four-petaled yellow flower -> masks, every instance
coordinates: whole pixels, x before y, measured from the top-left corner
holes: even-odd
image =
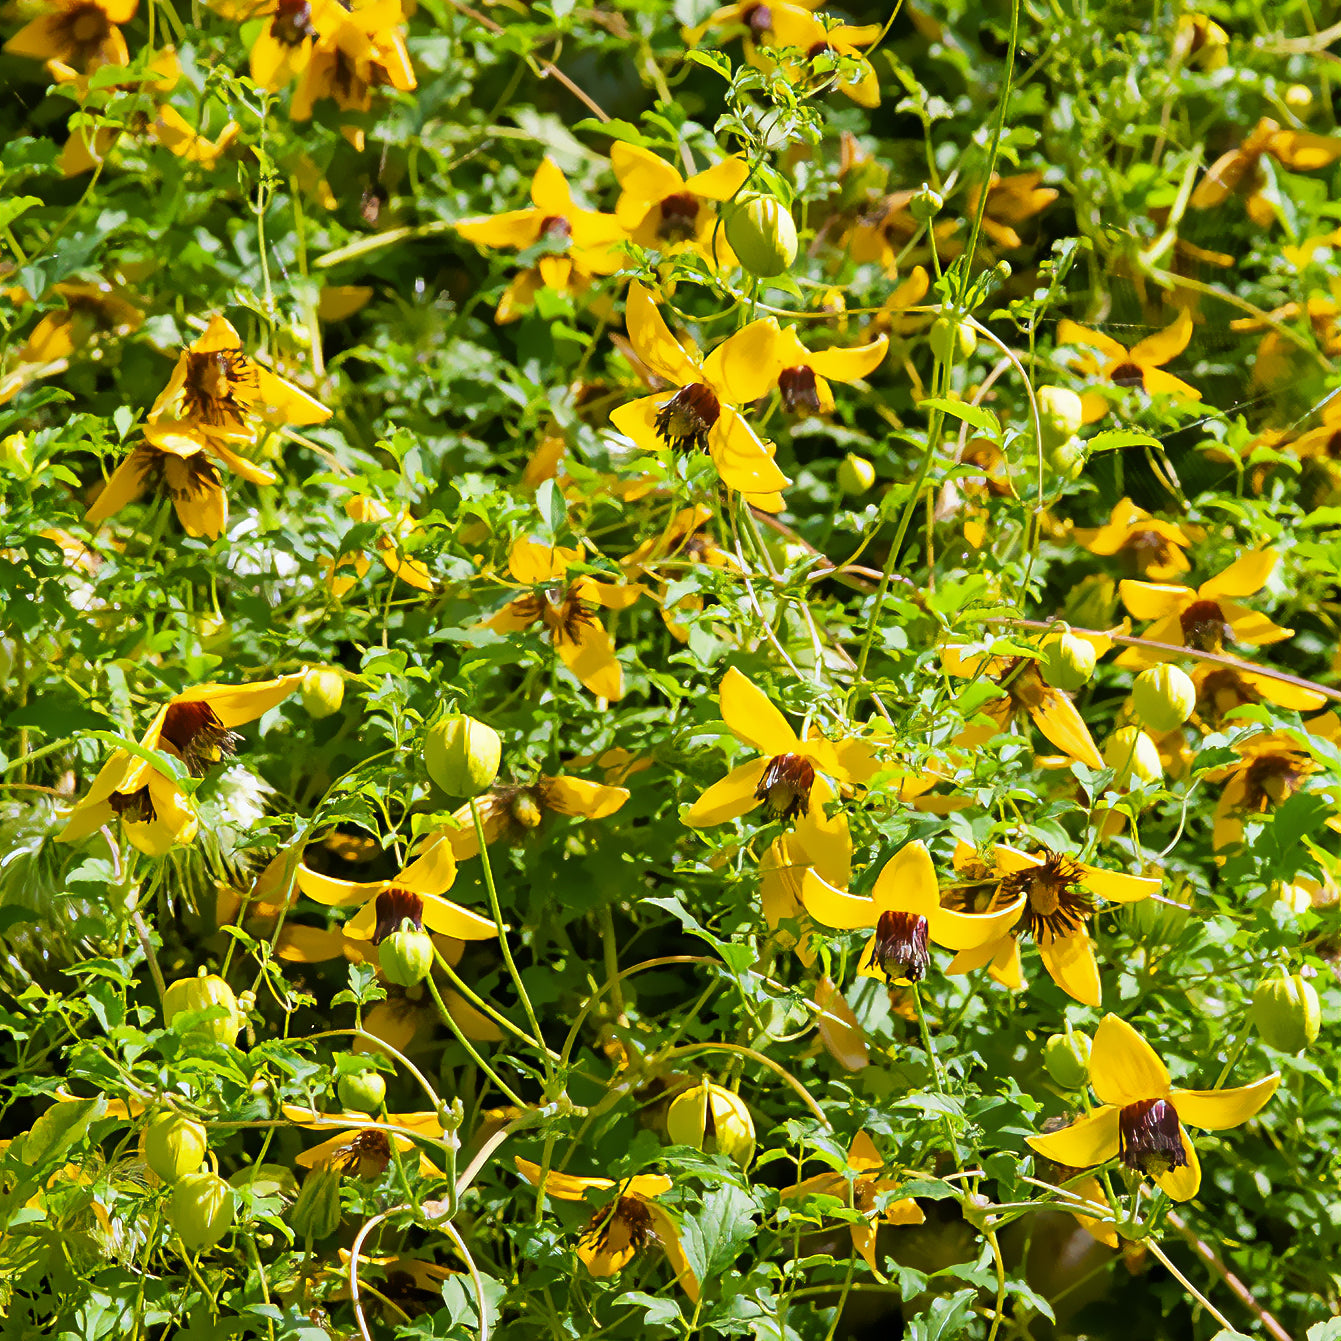
[[[884,333],[865,345],[816,351],[808,350],[801,342],[794,327],[776,331],[771,357],[776,368],[776,384],[785,410],[800,415],[833,413],[834,402],[829,380],[848,383],[863,379],[876,369],[884,359],[888,349],[888,337]]]
[[[128,50],[119,25],[129,22],[137,10],[139,0],[55,0],[4,43],[3,49],[9,53],[42,61],[59,61],[83,73],[92,73],[99,65],[126,66],[130,63]]]
[[[1227,1089],[1195,1090],[1173,1088],[1168,1068],[1138,1032],[1118,1016],[1107,1014],[1096,1031],[1089,1063],[1091,1086],[1103,1106],[1058,1132],[1026,1138],[1029,1145],[1039,1154],[1069,1168],[1086,1169],[1119,1158],[1127,1167],[1155,1181],[1172,1200],[1187,1201],[1196,1195],[1201,1181],[1199,1161],[1184,1124],[1215,1131],[1237,1127],[1252,1118],[1273,1095],[1281,1079],[1276,1072],[1249,1085]]]
[[[1127,348],[1103,333],[1088,329],[1068,319],[1058,323],[1056,345],[1081,345],[1097,351],[1101,359],[1085,354],[1077,360],[1076,369],[1082,375],[1109,381],[1120,387],[1140,387],[1148,394],[1166,394],[1189,400],[1201,400],[1201,392],[1164,370],[1163,366],[1183,352],[1191,339],[1193,323],[1187,308],[1180,308],[1177,318],[1167,327]],[[1096,391],[1088,391],[1081,396],[1085,423],[1103,418],[1110,406],[1110,398]]]
[[[1077,543],[1092,553],[1102,556],[1117,556],[1141,577],[1156,582],[1177,577],[1192,567],[1184,551],[1192,545],[1192,538],[1179,526],[1156,518],[1124,497],[1112,509],[1107,523],[1097,528],[1076,528],[1072,534]]]
[[[299,1105],[284,1103],[282,1107],[283,1116],[298,1126],[319,1130],[336,1130],[335,1135],[295,1157],[295,1163],[304,1168],[328,1166],[368,1181],[375,1180],[385,1171],[392,1159],[392,1145],[401,1155],[417,1148],[415,1141],[409,1136],[374,1125],[367,1112],[320,1112]],[[387,1114],[385,1123],[436,1141],[444,1135],[437,1110],[416,1112]],[[441,1172],[424,1152],[419,1150],[419,1173],[426,1177],[442,1177]]]

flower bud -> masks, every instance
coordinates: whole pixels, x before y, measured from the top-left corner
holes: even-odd
[[[837,481],[843,492],[850,496],[859,496],[867,492],[875,482],[876,474],[873,464],[869,460],[850,452],[839,465],[837,472]]]
[[[775,197],[760,193],[746,193],[726,208],[725,227],[726,239],[744,270],[755,276],[765,278],[781,274],[791,266],[797,254],[798,240],[792,215]]]
[[[1060,1088],[1070,1091],[1082,1090],[1089,1082],[1089,1061],[1092,1041],[1089,1035],[1079,1030],[1052,1036],[1044,1047],[1044,1067],[1050,1077]]]
[[[208,1037],[225,1044],[233,1044],[243,1026],[244,1019],[233,991],[220,976],[208,975],[202,967],[197,977],[179,979],[167,987],[163,999],[164,1017],[170,1025],[181,1015],[203,1011],[211,1007],[221,1007],[224,1014],[197,1024],[190,1032]]]
[[[301,697],[304,708],[313,720],[321,720],[338,712],[342,704],[344,692],[344,676],[337,670],[327,667],[318,667],[307,670],[301,683]]]
[[[197,1253],[212,1247],[222,1239],[234,1222],[234,1201],[232,1189],[227,1182],[214,1173],[202,1171],[186,1175],[177,1181],[172,1194],[169,1211],[171,1223],[189,1252]]]
[[[426,932],[403,928],[386,936],[378,946],[379,962],[383,976],[397,986],[410,987],[422,982],[428,977],[433,965],[434,953],[431,936]]]
[[[341,1220],[340,1186],[341,1178],[339,1170],[330,1163],[320,1163],[308,1171],[303,1181],[290,1215],[290,1224],[296,1237],[301,1240],[321,1240],[334,1233],[339,1227]]]
[[[526,829],[536,829],[544,819],[542,809],[534,797],[528,792],[522,791],[514,797],[510,806],[510,814],[517,824]]]
[[[1302,111],[1310,107],[1313,102],[1313,93],[1307,86],[1300,84],[1292,84],[1285,89],[1284,99],[1287,106],[1296,111]]]
[[[1071,480],[1077,479],[1083,471],[1088,455],[1085,443],[1077,436],[1073,435],[1061,441],[1047,451],[1047,461],[1052,470],[1064,479]]]
[[[1165,900],[1150,897],[1121,907],[1119,916],[1128,933],[1138,942],[1148,947],[1170,945],[1177,941],[1190,915],[1188,908]]]
[[[1299,974],[1287,975],[1282,971],[1280,975],[1268,979],[1259,985],[1253,996],[1251,1018],[1264,1042],[1277,1051],[1294,1054],[1300,1053],[1317,1039],[1320,1028],[1320,1002],[1314,987]]]
[[[374,1114],[380,1111],[385,1100],[386,1081],[376,1069],[368,1068],[357,1072],[340,1075],[337,1084],[337,1092],[340,1103],[344,1109]]]
[[[942,363],[967,359],[977,350],[977,334],[969,323],[942,315],[933,322],[928,337],[932,351],[938,361]]]
[[[1146,728],[1159,734],[1170,732],[1183,725],[1190,717],[1195,707],[1197,696],[1195,684],[1184,671],[1172,665],[1159,665],[1146,670],[1137,677],[1132,688],[1133,706],[1137,717]]]
[[[1115,785],[1123,788],[1131,786],[1134,780],[1141,783],[1155,783],[1163,779],[1163,765],[1153,740],[1139,727],[1125,726],[1115,730],[1106,743],[1103,752],[1104,763],[1115,771]]]
[[[1045,385],[1038,388],[1036,393],[1044,450],[1050,451],[1069,438],[1078,433],[1084,422],[1082,398],[1074,391],[1057,385]]]
[[[1048,684],[1059,689],[1070,691],[1078,689],[1092,677],[1097,661],[1097,652],[1092,642],[1068,631],[1048,638],[1040,645],[1038,667]]]
[[[488,789],[497,777],[501,756],[501,741],[497,733],[483,723],[463,714],[452,714],[430,727],[426,734],[423,753],[425,766],[432,780],[447,794],[454,797],[474,797]]]
[[[202,1125],[180,1114],[170,1112],[162,1114],[151,1121],[144,1133],[144,1152],[146,1161],[154,1173],[166,1183],[174,1183],[183,1177],[198,1171],[203,1163],[208,1144],[206,1130]]]
[[[908,209],[913,218],[920,222],[926,222],[933,218],[943,209],[944,203],[943,196],[924,182],[920,190],[915,193],[908,202]]]
[[[747,1107],[737,1094],[715,1083],[706,1081],[676,1096],[669,1107],[666,1120],[667,1133],[672,1143],[692,1146],[709,1153],[724,1153],[744,1169],[752,1161],[755,1145],[755,1128]]]

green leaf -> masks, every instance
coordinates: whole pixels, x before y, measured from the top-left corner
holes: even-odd
[[[1137,446],[1160,448],[1162,445],[1158,439],[1148,434],[1129,429],[1112,429],[1101,432],[1085,442],[1086,450],[1091,454]]]
[[[28,210],[43,203],[40,197],[24,195],[12,197],[6,200],[0,200],[0,228],[6,227],[13,223],[17,218]],[[42,296],[38,294],[33,297]]]
[[[682,1245],[691,1268],[700,1282],[708,1282],[732,1264],[756,1232],[754,1217],[756,1203],[750,1193],[741,1188],[729,1185],[708,1191],[697,1214],[684,1218],[681,1228]]]
[[[962,421],[995,439],[999,440],[1002,434],[1001,425],[995,414],[982,406],[947,398],[929,398],[918,403],[918,409],[922,411],[938,410],[943,414]]]
[[[654,1296],[642,1291],[629,1291],[616,1298],[615,1304],[620,1306],[643,1307],[645,1311],[642,1320],[645,1325],[679,1325],[682,1317],[678,1302],[675,1298]]]
[[[923,1312],[910,1320],[904,1335],[908,1341],[948,1341],[966,1334],[972,1315],[972,1309],[978,1293],[975,1289],[966,1289],[948,1297],[938,1297],[931,1300]]]

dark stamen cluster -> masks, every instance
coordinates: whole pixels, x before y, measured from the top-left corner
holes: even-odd
[[[796,754],[785,754],[770,758],[755,794],[756,799],[764,801],[775,816],[784,819],[808,813],[810,794],[815,778],[815,769],[808,759]]]
[[[1196,650],[1214,652],[1220,651],[1229,632],[1221,607],[1215,600],[1200,600],[1192,603],[1180,613],[1180,621],[1185,645]]]
[[[660,204],[661,221],[658,230],[659,237],[669,241],[682,241],[695,237],[697,230],[697,220],[701,205],[697,197],[692,192],[678,192],[663,198]]]
[[[1001,892],[1007,903],[1024,894],[1027,901],[1013,933],[1017,935],[1030,934],[1036,941],[1045,942],[1080,933],[1094,910],[1093,897],[1079,884],[1084,874],[1077,864],[1064,855],[1048,852],[1042,865],[1006,875],[1001,882]]]
[[[601,1251],[620,1253],[630,1248],[636,1253],[655,1237],[651,1216],[645,1204],[638,1198],[624,1195],[594,1215],[582,1235],[582,1245]]]
[[[1110,380],[1116,385],[1126,387],[1136,386],[1144,388],[1144,372],[1140,366],[1132,362],[1124,362],[1113,369],[1110,374]]]
[[[271,35],[281,44],[292,48],[300,45],[305,41],[317,37],[317,31],[313,23],[309,0],[277,0],[276,12],[271,24]]]
[[[1278,805],[1299,790],[1305,779],[1315,766],[1311,758],[1300,751],[1283,749],[1257,758],[1248,767],[1245,780],[1245,803],[1252,811],[1265,812],[1274,805]]]
[[[113,792],[107,801],[116,815],[127,822],[142,823],[150,823],[156,820],[157,816],[148,787],[144,786],[132,793]]]
[[[256,385],[257,379],[254,366],[240,348],[189,353],[184,386],[184,401],[189,417],[214,426],[245,427],[250,411],[250,398],[244,393],[246,387]]]
[[[882,913],[877,925],[870,959],[865,966],[879,965],[889,983],[914,983],[923,979],[930,965],[928,932],[929,926],[926,917],[915,913],[900,911],[887,911]]]
[[[338,1150],[332,1158],[332,1164],[345,1173],[353,1172],[365,1180],[377,1179],[385,1170],[391,1161],[391,1146],[386,1133],[376,1129],[366,1129],[357,1133],[349,1143]]]
[[[778,375],[778,384],[784,406],[789,412],[802,414],[819,413],[820,401],[815,372],[810,367],[802,365],[783,369]]]
[[[1128,1167],[1150,1176],[1158,1176],[1187,1165],[1187,1157],[1182,1142],[1178,1115],[1172,1104],[1164,1099],[1141,1100],[1121,1109],[1119,1115],[1119,1155]]]
[[[706,450],[708,435],[720,418],[720,403],[715,393],[706,384],[694,383],[681,389],[657,411],[654,422],[657,433],[671,448]]]
[[[402,887],[393,885],[378,895],[375,902],[376,924],[372,939],[373,945],[378,945],[388,936],[401,929],[403,923],[408,920],[416,931],[423,931],[423,901],[417,893]]]
[[[207,702],[186,701],[172,704],[167,710],[160,735],[176,749],[192,776],[201,777],[210,766],[233,754],[241,737],[227,728]]]

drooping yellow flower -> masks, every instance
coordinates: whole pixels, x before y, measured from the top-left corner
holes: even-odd
[[[295,1156],[295,1163],[304,1168],[328,1166],[366,1180],[374,1180],[384,1172],[392,1160],[392,1146],[402,1154],[418,1149],[411,1137],[370,1125],[369,1114],[359,1112],[341,1112],[321,1113],[301,1105],[286,1103],[282,1105],[283,1116],[300,1127],[319,1130],[335,1130],[335,1135]],[[432,1139],[442,1138],[443,1131],[437,1110],[387,1114],[387,1123]],[[419,1149],[419,1173],[426,1177],[442,1177],[441,1172],[423,1151]]]
[[[760,441],[736,407],[757,400],[767,392],[777,375],[772,359],[773,329],[766,320],[753,321],[700,360],[675,340],[660,315],[650,292],[636,281],[630,286],[626,317],[630,340],[639,358],[677,390],[659,392],[613,410],[610,422],[645,452],[707,450],[724,484],[745,494],[772,494],[791,483],[775,464],[769,449]]]
[[[853,1247],[877,1275],[881,1275],[875,1254],[879,1224],[908,1225],[925,1223],[925,1214],[915,1200],[907,1198],[889,1201],[879,1209],[876,1200],[908,1180],[886,1165],[868,1133],[863,1130],[854,1135],[847,1156],[847,1169],[853,1176],[834,1171],[814,1176],[781,1191],[780,1196],[784,1203],[816,1195],[837,1197],[860,1213],[863,1219],[849,1223]]]
[[[725,29],[718,40],[724,43],[743,29],[743,35],[757,42],[763,40],[772,28],[772,6],[759,0],[744,0],[744,2],[728,4],[717,9],[695,27],[682,29],[682,36],[687,46],[696,46],[707,33],[720,29]],[[818,9],[822,0],[798,0],[794,7],[809,10]]]
[[[1167,327],[1127,348],[1103,333],[1085,328],[1068,319],[1058,322],[1056,345],[1081,345],[1097,351],[1101,359],[1086,354],[1076,360],[1075,368],[1081,375],[1108,381],[1120,387],[1139,387],[1149,395],[1166,394],[1194,401],[1202,399],[1199,391],[1166,371],[1163,366],[1183,352],[1192,338],[1193,323],[1187,308],[1180,308],[1177,318]],[[1095,422],[1107,415],[1110,399],[1096,391],[1088,391],[1081,398],[1085,423]]]
[[[333,0],[270,0],[267,4],[246,14],[249,19],[260,18],[265,20],[250,50],[250,74],[254,82],[270,91],[279,91],[304,72],[310,62],[319,31],[318,15],[329,28],[332,19],[325,14]]]
[[[130,21],[138,8],[138,0],[55,0],[42,6],[42,12],[6,41],[3,49],[9,53],[42,61],[60,61],[83,73],[91,73],[100,65],[125,66],[129,64],[128,50],[119,26]]]
[[[711,262],[722,265],[734,264],[734,258],[718,224],[718,205],[732,198],[749,178],[749,166],[743,158],[729,157],[686,179],[675,167],[642,147],[618,141],[611,148],[611,165],[621,188],[614,215],[631,240],[639,246],[669,255],[692,249]]]
[[[53,292],[64,300],[65,306],[42,317],[20,350],[20,359],[31,362],[46,362],[67,358],[103,334],[122,336],[137,330],[143,322],[144,314],[122,289],[105,281],[89,282],[63,282],[54,286]]]
[[[1281,1079],[1276,1072],[1250,1085],[1228,1089],[1194,1090],[1174,1088],[1166,1065],[1137,1031],[1115,1014],[1106,1015],[1096,1031],[1090,1058],[1090,1082],[1102,1106],[1059,1132],[1026,1138],[1029,1145],[1045,1157],[1070,1168],[1090,1168],[1120,1157],[1127,1167],[1155,1181],[1172,1200],[1187,1201],[1196,1195],[1201,1181],[1199,1161],[1184,1124],[1218,1131],[1236,1127],[1252,1118],[1273,1095]]]
[[[1141,577],[1157,582],[1177,577],[1190,569],[1191,565],[1184,552],[1192,543],[1191,537],[1177,525],[1156,518],[1126,497],[1113,506],[1107,523],[1097,528],[1077,528],[1071,533],[1076,542],[1092,553],[1103,556],[1118,556]]]
[[[1032,171],[1003,177],[994,176],[990,185],[981,229],[996,246],[1005,250],[1016,250],[1025,245],[1016,227],[1040,213],[1057,199],[1059,192],[1054,188],[1041,186],[1042,171]],[[980,187],[974,186],[969,190],[965,213],[970,220],[976,216],[980,200]]]
[[[1218,726],[1227,713],[1242,706],[1266,701],[1296,712],[1315,712],[1328,702],[1325,694],[1268,675],[1203,661],[1192,668],[1190,674],[1197,691],[1197,712],[1209,725]]]
[[[624,694],[623,671],[606,628],[597,619],[599,609],[624,609],[634,603],[643,591],[638,585],[602,581],[585,574],[569,580],[569,569],[582,562],[579,551],[525,539],[515,542],[509,556],[509,570],[516,583],[532,589],[526,595],[515,597],[484,624],[498,633],[517,633],[539,624],[549,636],[556,653],[584,686],[598,696],[614,702]]]
[[[820,351],[807,350],[798,337],[794,326],[776,332],[771,359],[777,367],[776,385],[787,412],[800,415],[833,413],[834,403],[829,381],[848,383],[865,378],[881,364],[888,350],[888,336],[881,334],[867,344],[846,348],[832,348]]]
[[[622,1269],[650,1241],[659,1244],[679,1284],[693,1302],[699,1299],[700,1286],[690,1267],[681,1243],[678,1225],[656,1200],[674,1185],[668,1176],[657,1174],[637,1175],[617,1182],[605,1177],[580,1177],[552,1170],[543,1173],[539,1165],[515,1156],[516,1168],[534,1186],[542,1186],[546,1194],[567,1201],[583,1201],[589,1191],[617,1190],[616,1198],[595,1212],[575,1247],[578,1256],[593,1276],[608,1277]]]
[[[431,572],[423,561],[405,553],[402,542],[419,528],[419,522],[406,510],[393,520],[393,514],[384,504],[365,495],[353,495],[345,501],[345,512],[355,523],[385,523],[386,527],[374,542],[377,552],[391,574],[418,590],[431,592],[434,584]],[[326,583],[333,596],[340,598],[347,594],[368,571],[371,562],[362,551],[352,551],[328,558],[325,562]],[[340,574],[340,568],[353,567],[354,576]]]
[[[1242,605],[1232,598],[1249,596],[1261,591],[1279,563],[1280,554],[1271,549],[1247,553],[1196,589],[1179,585],[1123,580],[1118,587],[1123,603],[1134,618],[1154,621],[1141,636],[1150,640],[1210,652],[1221,652],[1227,637],[1253,646],[1268,644],[1290,637],[1293,631],[1276,625],[1265,616]],[[1173,658],[1176,654],[1134,647],[1128,647],[1115,661],[1122,667],[1142,668]]]
[[[543,257],[514,278],[499,303],[494,317],[499,324],[515,321],[534,304],[536,293],[541,287],[561,292],[581,292],[595,275],[610,275],[621,267],[624,257],[618,246],[627,234],[619,217],[582,209],[575,204],[565,177],[547,156],[536,170],[530,190],[533,207],[490,216],[460,220],[454,227],[463,238],[485,248],[529,249],[545,239],[560,249]]]
[[[989,907],[1003,903],[1014,912],[1002,935],[959,952],[946,973],[964,974],[989,964],[992,978],[1015,991],[1023,987],[1019,940],[1027,934],[1036,941],[1044,967],[1054,982],[1075,1000],[1097,1008],[1101,1001],[1101,983],[1087,924],[1095,909],[1095,894],[1113,903],[1137,902],[1159,892],[1161,880],[1099,869],[1047,849],[1034,856],[1004,844],[994,846],[994,867],[986,867],[967,844],[961,844],[955,855],[955,867],[970,878],[965,888],[995,884],[995,892],[988,895]]]
[[[823,56],[846,57],[856,62],[856,74],[848,75],[832,72],[817,91],[836,88],[859,106],[873,108],[880,104],[880,85],[875,70],[860,49],[874,43],[884,30],[881,24],[849,25],[818,17],[807,9],[791,4],[768,4],[769,23],[757,43],[747,38],[745,48],[748,62],[766,72],[782,69],[792,82],[800,83],[815,78],[812,62]],[[778,57],[777,52],[789,49],[800,51],[803,61]]]

